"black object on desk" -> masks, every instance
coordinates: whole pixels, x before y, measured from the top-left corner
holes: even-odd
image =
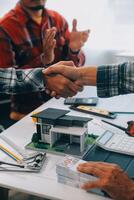
[[[98,102],[98,98],[96,97],[82,98],[76,98],[68,97],[70,98],[66,98],[64,101],[64,104],[67,105],[85,105],[96,106]]]
[[[134,178],[134,156],[127,155],[113,152],[107,151],[95,145],[93,145],[89,151],[84,155],[83,159],[87,161],[100,161],[105,162],[118,164],[128,175],[130,178]]]
[[[81,112],[89,114],[92,114],[98,116],[107,118],[114,119],[116,118],[117,114],[112,112],[108,111],[107,110],[98,108],[85,105],[72,105],[74,106],[70,106],[70,110],[71,109]]]
[[[128,124],[127,128],[120,126],[110,122],[103,120],[101,120],[101,121],[111,125],[115,127],[120,129],[121,130],[125,131],[125,133],[126,133],[130,136],[134,137],[134,121],[128,121],[127,124]]]
[[[114,163],[120,166],[128,175],[131,179],[134,179],[134,156],[127,155],[113,152],[108,151],[101,148],[95,145],[93,145],[89,150],[83,157],[83,160],[88,161],[99,161],[103,162]],[[108,195],[105,191],[101,190],[95,190],[92,192],[99,194],[99,195],[108,197]]]

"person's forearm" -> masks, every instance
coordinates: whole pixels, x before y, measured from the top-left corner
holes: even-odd
[[[6,69],[0,69],[0,93],[6,93],[10,94],[23,93],[40,91],[44,90],[44,77],[42,73],[42,68],[34,69],[21,70],[17,70],[14,68],[8,68]]]
[[[81,80],[83,84],[83,85],[87,85],[96,86],[96,80],[97,72],[97,68],[95,67],[89,66],[91,67],[85,67],[77,69],[79,70],[80,81]]]

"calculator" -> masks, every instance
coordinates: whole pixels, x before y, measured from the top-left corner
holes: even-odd
[[[125,154],[134,156],[134,137],[129,136],[125,134],[120,134],[114,133],[108,130],[104,132],[96,141],[96,145],[106,150],[115,152]]]

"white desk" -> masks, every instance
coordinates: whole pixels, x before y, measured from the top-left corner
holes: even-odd
[[[108,199],[94,194],[88,193],[80,189],[75,188],[71,187],[58,183],[57,182],[55,173],[52,172],[51,176],[47,176],[49,175],[43,169],[42,172],[37,174],[32,173],[32,174],[28,173],[0,172],[0,186],[17,190],[26,193],[31,194],[42,197],[52,199],[72,200],[76,199],[81,200],[85,200],[89,199],[94,200],[101,200]],[[8,129],[4,131],[3,135],[4,134],[15,142],[22,147],[24,147],[31,139],[32,134],[34,131],[35,126],[31,120],[30,114],[20,121]],[[44,105],[37,109],[40,111],[48,107],[60,108],[64,108],[67,109],[67,106],[63,105],[63,99],[58,100],[52,99]],[[113,122],[117,122],[116,121],[120,124],[125,125],[128,120],[134,118],[134,115],[124,115],[126,116],[121,115]],[[103,105],[107,106],[108,108],[108,104],[106,99],[100,99],[98,106]],[[48,155],[49,159],[51,159],[51,161],[57,160],[59,157],[55,155]],[[123,105],[123,100],[121,106],[127,108],[128,105],[125,100]],[[113,99],[109,99],[110,105],[112,101],[115,102],[115,98],[111,98]],[[134,97],[132,94],[131,99],[132,104],[134,101]],[[90,115],[86,114],[80,113],[81,116],[88,116]],[[120,104],[120,99],[126,98],[124,97],[120,97],[122,98],[117,98],[117,99]],[[87,96],[86,92],[84,95],[80,94],[80,96]],[[72,114],[77,113],[78,115],[78,112],[72,111]],[[128,100],[129,106],[130,104],[130,96]],[[94,94],[90,92],[90,97]]]
[[[123,62],[132,61],[133,63],[134,59],[134,51],[123,51],[121,52],[116,54],[117,62],[120,62],[118,63]]]

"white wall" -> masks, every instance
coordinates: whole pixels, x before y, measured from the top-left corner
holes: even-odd
[[[118,27],[120,27],[118,21],[118,25],[116,29],[116,25],[115,27],[116,20],[115,16],[117,15],[119,17],[117,14],[117,10],[115,11],[115,6],[114,8],[115,4],[118,9],[117,4],[120,1],[124,3],[125,2],[132,2],[132,0],[122,0],[124,1],[118,0],[75,0],[47,0],[47,7],[51,9],[55,10],[59,12],[66,18],[69,23],[70,27],[70,31],[71,29],[72,19],[75,18],[78,20],[78,29],[81,30],[87,29],[91,29],[91,31],[90,36],[88,41],[84,47],[84,51],[86,52],[87,60],[87,64],[96,64],[111,63],[116,62],[115,54],[118,50],[126,48],[126,45],[129,43],[132,45],[131,39],[129,42],[128,40],[126,36],[126,31],[124,36],[124,40],[119,40],[121,35],[123,35],[124,29],[122,30],[122,34],[120,34],[120,30],[116,35],[115,33]],[[0,16],[1,16],[10,9],[13,8],[17,0],[3,0],[0,9]]]

